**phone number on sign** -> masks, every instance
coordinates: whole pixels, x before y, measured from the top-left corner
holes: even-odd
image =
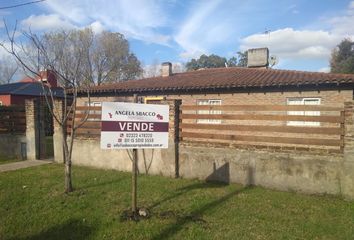
[[[125,137],[130,138],[152,138],[153,135],[150,133],[139,133],[141,134],[135,133],[127,133],[125,136]]]
[[[152,138],[125,138],[124,141],[126,143],[153,143],[154,141],[154,139]]]

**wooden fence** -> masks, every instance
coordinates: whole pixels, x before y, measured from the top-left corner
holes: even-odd
[[[89,111],[89,115],[87,120],[80,128],[76,130],[76,135],[81,137],[94,138],[98,138],[100,137],[101,127],[101,106],[90,106],[92,107],[84,106],[77,106],[76,108],[75,123],[79,123],[85,118],[87,111]],[[72,128],[70,121],[72,119],[69,119],[67,127],[67,132],[70,133]]]
[[[180,117],[180,137],[182,142],[214,143],[260,147],[267,147],[293,149],[324,149],[335,152],[342,152],[344,144],[344,108],[307,105],[202,105],[182,105]]]
[[[25,110],[24,106],[0,106],[0,134],[6,134],[11,133],[18,134],[25,133],[26,129],[26,117]]]
[[[101,129],[101,113],[102,107],[100,106],[77,106],[76,108],[75,123],[79,123],[80,122],[85,118],[88,111],[89,111],[90,115],[89,113],[88,119],[81,127],[76,130],[76,135],[80,137],[91,138],[98,138],[100,137]],[[70,133],[72,128],[70,123],[72,118],[69,118],[68,124],[67,127],[67,133]],[[171,133],[174,127],[174,123],[170,121],[169,128],[169,130]],[[175,109],[171,108],[170,109],[170,116],[173,116]]]
[[[311,150],[324,150],[332,152],[342,152],[344,145],[344,108],[307,105],[194,105],[181,105],[179,116],[180,117],[179,130],[180,141],[186,143],[216,144],[262,148],[273,148]],[[76,131],[77,136],[92,138],[99,138],[101,129],[101,106],[90,107],[90,114],[87,121]],[[79,122],[85,117],[88,110],[88,106],[77,106],[75,121]],[[71,125],[68,123],[68,132],[71,132]],[[174,114],[172,110],[170,114]]]

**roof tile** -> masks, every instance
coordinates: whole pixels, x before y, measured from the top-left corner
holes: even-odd
[[[354,74],[338,74],[314,72],[310,72],[287,70],[264,69],[248,68],[241,68],[235,67],[233,68],[219,68],[200,70],[182,73],[174,74],[168,77],[155,77],[138,80],[133,80],[112,84],[96,86],[91,88],[91,92],[108,92],[112,91],[123,92],[142,91],[146,92],[153,91],[176,90],[181,90],[204,89],[213,88],[217,89],[239,87],[253,87],[288,86],[299,86],[311,84],[325,84],[354,83]]]

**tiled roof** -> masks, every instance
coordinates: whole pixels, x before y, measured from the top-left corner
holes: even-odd
[[[100,92],[139,92],[162,91],[173,91],[182,92],[186,90],[208,90],[243,88],[274,87],[288,87],[295,86],[341,84],[354,83],[354,74],[338,74],[314,72],[310,72],[286,70],[265,69],[247,68],[236,68],[219,68],[200,70],[182,73],[174,74],[168,77],[159,77],[147,78],[139,80],[133,80],[112,84],[96,86],[91,88],[91,93]]]

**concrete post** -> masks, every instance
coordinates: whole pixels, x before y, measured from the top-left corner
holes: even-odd
[[[62,132],[61,127],[58,122],[54,119],[53,120],[53,124],[54,130],[53,139],[54,157],[54,161],[58,163],[64,163],[63,142],[63,136]],[[54,100],[53,106],[54,114],[59,118],[57,119],[61,119],[63,115],[63,102],[60,100]]]
[[[37,158],[37,153],[36,155],[37,150],[36,145],[37,142],[36,137],[37,139],[36,132],[36,119],[37,111],[35,101],[34,99],[27,99],[29,100],[25,100],[26,122],[26,143],[27,159],[30,160],[36,160]]]
[[[345,103],[345,125],[344,148],[344,153],[342,166],[341,177],[341,191],[344,198],[352,200],[354,199],[354,101]]]
[[[181,100],[168,100],[164,103],[169,105],[169,152],[173,152],[174,160],[174,174],[175,178],[178,178],[179,176],[180,163],[179,160],[179,116],[180,110]]]
[[[44,107],[42,102],[40,102],[40,99],[28,99],[25,101],[26,121],[26,143],[27,159],[30,160],[40,159],[44,159],[46,150],[45,147],[46,143],[45,134],[44,111]]]
[[[180,110],[181,100],[174,100],[174,138],[175,156],[175,178],[179,178],[179,141],[180,139],[179,134],[180,116]]]
[[[45,118],[45,110],[47,106],[45,99],[36,99],[35,103],[36,103],[37,106],[35,108],[37,112],[36,116],[36,120],[37,128],[36,126],[37,140],[37,144],[39,144],[39,146],[37,146],[37,158],[40,159],[46,159],[46,144],[45,125],[46,125]]]

